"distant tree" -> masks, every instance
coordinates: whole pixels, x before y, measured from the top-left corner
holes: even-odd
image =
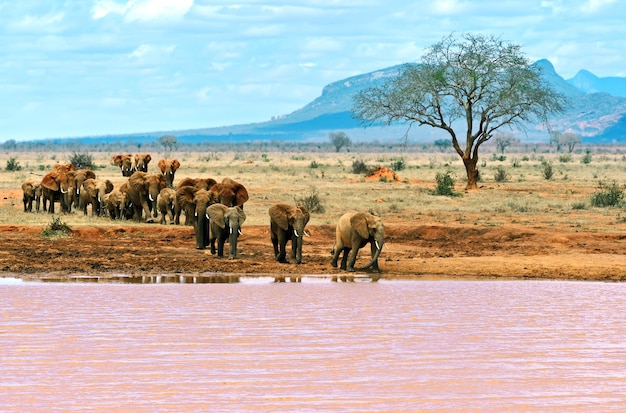
[[[365,89],[357,94],[354,100],[354,115],[371,123],[383,122],[387,124],[405,122],[442,129],[450,135],[452,146],[463,161],[467,175],[466,189],[477,189],[479,177],[478,163],[480,146],[492,138],[501,127],[508,126],[524,130],[531,121],[546,122],[549,114],[562,111],[566,97],[555,91],[544,81],[539,67],[531,65],[518,46],[488,35],[466,33],[458,37],[450,35],[433,45],[422,58],[420,64],[407,64],[397,77],[391,78],[380,85]],[[465,130],[457,135],[456,128],[465,126]]]
[[[342,147],[347,146],[351,144],[351,140],[347,135],[346,133],[342,132],[333,132],[329,133],[329,139],[335,148],[338,153]]]
[[[581,137],[575,133],[569,132],[562,133],[554,130],[551,134],[550,143],[554,143],[556,146],[556,151],[560,152],[562,148],[566,147],[569,153],[573,152],[576,145],[581,143],[582,141]]]
[[[451,147],[451,141],[448,139],[439,139],[434,141],[434,145],[441,151],[439,152],[444,152],[447,148]]]
[[[502,154],[504,154],[506,148],[511,145],[518,142],[518,141],[512,134],[507,132],[508,133],[499,133],[495,134],[495,141],[497,150]]]
[[[72,156],[70,157],[70,161],[75,168],[80,169],[94,169],[93,158],[91,154],[85,153],[80,153],[74,152]]]
[[[166,153],[172,151],[177,147],[178,143],[178,142],[176,137],[172,135],[164,135],[158,139],[158,143],[162,146],[163,146]]]
[[[16,149],[17,145],[17,143],[15,139],[9,139],[2,144],[2,148],[7,150]]]

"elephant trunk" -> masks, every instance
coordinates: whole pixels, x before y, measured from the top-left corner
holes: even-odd
[[[235,228],[231,227],[230,229],[229,236],[229,259],[233,259],[236,258],[237,250],[237,242],[240,232],[239,228]]]
[[[296,235],[292,240],[292,244],[294,244],[295,256],[295,260],[297,264],[301,264],[302,260],[302,254],[303,238],[303,234],[298,235],[297,231],[295,234]]]
[[[366,270],[375,265],[376,265],[377,268],[377,262],[384,243],[380,243],[380,245],[378,241],[375,241],[376,245],[376,249],[372,257],[372,260],[365,266],[360,269],[362,270]]]
[[[195,229],[196,239],[196,249],[205,249],[208,243],[207,242],[208,222],[209,222],[206,214],[201,213],[196,215],[196,225]]]

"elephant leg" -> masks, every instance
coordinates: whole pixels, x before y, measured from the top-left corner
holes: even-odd
[[[371,253],[371,257],[374,258],[377,251],[376,243],[373,241],[371,241],[370,244]],[[376,260],[371,267],[372,271],[378,273],[380,272],[380,269],[378,265],[378,260]]]
[[[272,233],[271,236],[271,240],[273,247],[275,257],[275,261],[276,259],[278,262],[279,256],[279,245],[278,247],[279,242],[277,237]]]
[[[219,236],[217,240],[218,245],[217,246],[217,256],[220,257],[224,257],[224,247],[226,238],[222,235],[223,236]]]
[[[338,258],[343,249],[335,245],[332,251],[331,252],[332,256],[331,259],[331,266],[336,268],[337,266],[337,264]]]
[[[344,248],[344,252],[342,262],[341,269],[346,270],[352,272],[354,271],[354,266],[356,259],[356,258],[358,252],[358,248],[354,248],[348,249],[349,248]]]
[[[145,213],[145,222],[153,222],[153,220],[151,216],[151,210],[147,200],[144,200],[142,203],[141,207],[143,208],[143,212]],[[140,214],[140,220],[141,218],[141,212]]]
[[[286,236],[285,237],[283,233],[279,240],[279,253],[277,259],[278,262],[283,263],[287,263],[286,256],[286,245],[287,241]]]

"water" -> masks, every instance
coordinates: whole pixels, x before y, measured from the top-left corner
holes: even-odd
[[[233,284],[63,284],[23,283],[5,279],[0,286],[0,412],[191,412],[290,411],[377,412],[568,411],[621,412],[626,410],[626,284],[523,281],[433,281],[358,283],[304,282],[300,284],[276,284],[263,280]]]

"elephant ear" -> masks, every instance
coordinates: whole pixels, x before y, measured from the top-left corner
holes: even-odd
[[[241,225],[245,222],[246,218],[246,215],[242,208],[238,206],[235,207],[235,208],[239,217],[239,224]]]
[[[52,174],[48,174],[43,177],[41,184],[43,187],[53,191],[59,191],[59,186],[55,178]]]
[[[173,161],[172,159],[172,172],[175,172],[180,166],[180,162],[178,160],[174,159]]]
[[[228,208],[224,205],[220,204],[215,204],[208,206],[206,212],[209,217],[210,221],[217,225],[221,228],[225,228],[225,218],[226,212]]]
[[[190,186],[183,186],[178,189],[176,193],[176,197],[180,205],[184,208],[191,204],[193,204],[195,195],[198,190],[197,188]]]
[[[310,219],[310,214],[305,206],[300,205],[296,207],[302,212],[302,213],[304,217],[304,225],[306,226]]]
[[[233,186],[235,186],[236,196],[236,205],[240,206],[244,204],[249,198],[249,197],[248,193],[246,189],[242,184],[237,183]]]
[[[166,172],[167,168],[167,161],[164,159],[162,159],[158,161],[158,166],[161,171],[164,174]]]
[[[277,224],[284,231],[288,230],[289,224],[289,219],[288,212],[289,206],[285,204],[274,204],[269,209],[269,213],[271,220]]]
[[[116,155],[112,157],[112,162],[116,164],[120,167],[122,166],[122,155]]]
[[[213,197],[214,199],[219,200],[219,194],[222,187],[222,184],[216,183],[210,187],[209,192]]]
[[[369,234],[367,217],[365,213],[358,213],[350,218],[350,223],[352,227],[358,234],[361,238],[365,239],[369,239]]]
[[[109,180],[107,179],[105,182],[105,194],[107,194],[113,191],[114,187],[113,183]]]
[[[85,169],[84,172],[85,179],[89,179],[90,178],[95,179],[96,177],[95,173],[94,171],[89,169]]]
[[[150,162],[152,158],[151,158],[150,154],[145,154],[144,158],[144,162],[146,165]]]

